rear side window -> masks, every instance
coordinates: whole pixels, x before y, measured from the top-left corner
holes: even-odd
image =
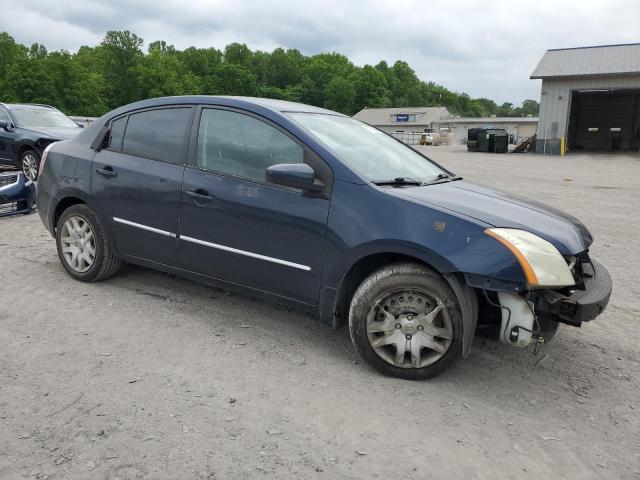
[[[127,117],[123,117],[111,122],[110,133],[108,148],[112,150],[119,151],[122,149],[123,140]]]
[[[130,115],[124,136],[122,152],[131,155],[163,161],[170,163],[179,164],[185,163],[183,146],[191,108],[171,108],[146,111]]]
[[[280,163],[303,163],[303,148],[282,132],[262,121],[248,115],[224,110],[203,109],[199,125],[197,156],[197,166],[204,169],[256,180],[264,181],[267,167]]]

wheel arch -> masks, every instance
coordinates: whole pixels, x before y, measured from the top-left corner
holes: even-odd
[[[337,262],[342,265],[346,263],[348,267],[339,272],[335,271],[329,274],[327,285],[336,285],[333,306],[330,310],[333,317],[332,321],[334,328],[338,328],[344,324],[349,305],[355,291],[365,278],[379,268],[392,263],[405,262],[416,263],[424,266],[441,275],[444,272],[455,271],[455,267],[439,255],[423,248],[414,248],[410,245],[394,242],[379,242],[371,244],[364,245],[357,249],[356,255],[351,256],[351,263]]]
[[[55,233],[57,222],[62,212],[71,206],[77,204],[86,204],[93,209],[90,195],[83,191],[77,188],[68,186],[65,188],[60,188],[50,200],[44,202],[48,205],[48,209],[45,208],[49,223],[51,226],[51,232]]]
[[[41,147],[40,149],[37,144],[30,140],[24,140],[18,144],[17,153],[17,161],[19,161],[24,153],[29,150],[34,150],[41,157],[42,151]]]
[[[54,230],[57,226],[58,220],[65,210],[74,205],[83,204],[88,204],[85,200],[76,196],[66,196],[61,199],[56,205],[52,212],[52,223]]]
[[[368,254],[360,257],[350,266],[342,276],[337,289],[333,290],[331,307],[321,305],[328,300],[324,294],[321,300],[320,313],[323,320],[337,329],[343,326],[348,319],[349,306],[356,290],[365,278],[378,269],[386,265],[403,262],[414,263],[424,266],[441,276],[450,286],[457,298],[462,311],[463,321],[463,358],[468,356],[477,325],[478,309],[477,295],[475,290],[467,286],[462,274],[452,270],[452,266],[446,260],[429,255],[392,250],[387,250]]]

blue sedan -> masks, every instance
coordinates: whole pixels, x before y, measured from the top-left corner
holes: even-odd
[[[548,206],[470,183],[379,130],[341,114],[308,105],[259,98],[188,96],[150,99],[121,107],[101,117],[71,140],[54,143],[43,153],[37,196],[41,220],[55,239],[60,262],[72,277],[81,281],[99,281],[116,274],[122,262],[134,263],[303,309],[335,329],[347,323],[356,349],[370,366],[385,374],[410,379],[427,379],[468,354],[477,329],[515,347],[540,346],[551,339],[559,324],[578,326],[597,317],[607,305],[611,290],[611,276],[588,252],[593,238],[581,221]]]

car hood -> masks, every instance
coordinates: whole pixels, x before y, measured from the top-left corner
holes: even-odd
[[[574,254],[587,250],[593,240],[589,231],[578,219],[555,208],[536,201],[463,181],[454,181],[421,187],[397,188],[390,190],[394,195],[432,206],[440,207],[478,220],[490,226],[526,230],[539,236],[550,242],[564,255]]]
[[[50,127],[24,128],[23,126],[23,130],[28,130],[42,135],[52,139],[59,140],[67,140],[74,137],[83,130],[79,127],[77,128],[60,128]]]

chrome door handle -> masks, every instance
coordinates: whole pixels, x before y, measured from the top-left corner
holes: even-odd
[[[118,173],[114,171],[112,167],[107,166],[105,167],[100,169],[96,169],[96,173],[105,177],[116,177]]]
[[[207,202],[213,200],[213,196],[209,195],[209,193],[205,190],[198,189],[194,191],[185,191],[185,194],[191,197],[195,200],[203,201]]]

